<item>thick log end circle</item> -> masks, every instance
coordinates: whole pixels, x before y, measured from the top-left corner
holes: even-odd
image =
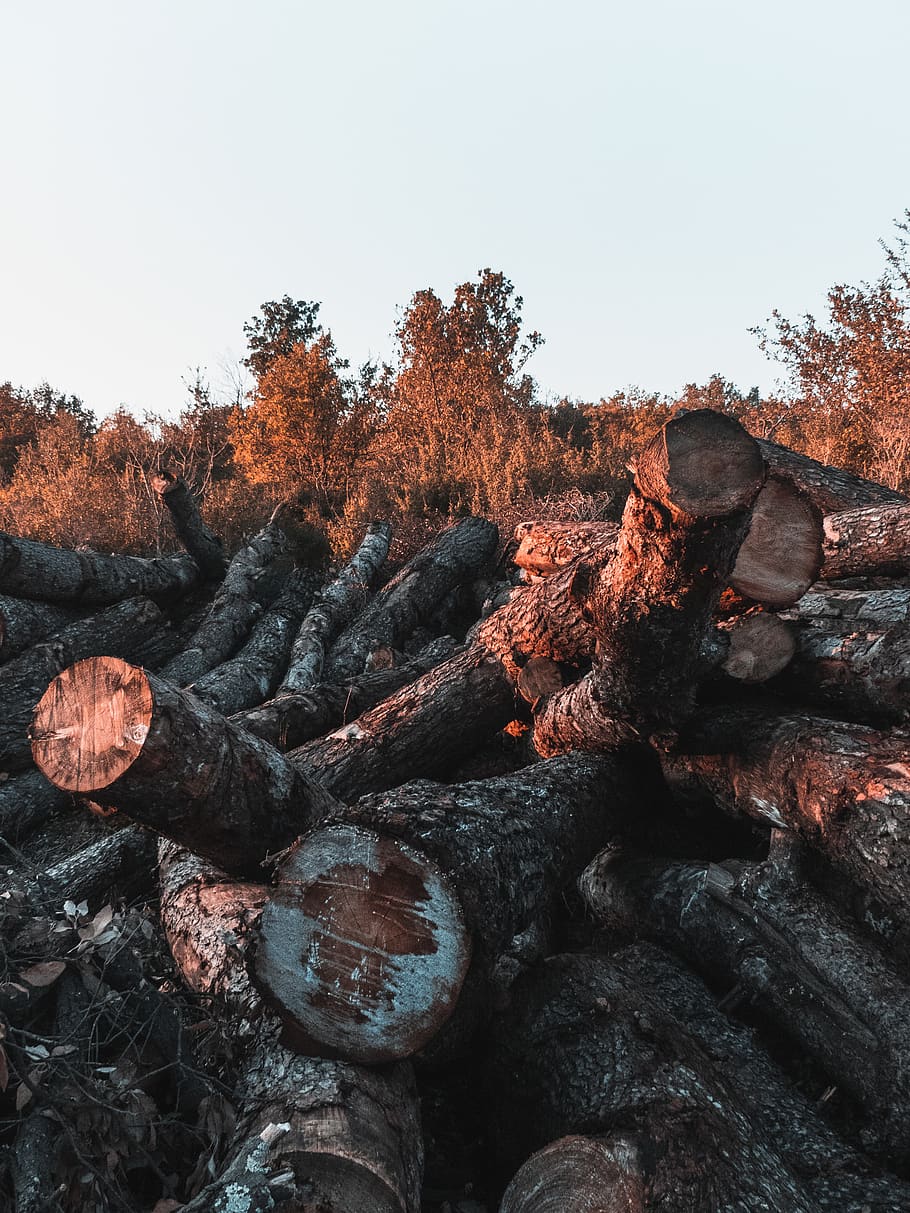
[[[470,961],[470,941],[458,899],[440,869],[418,850],[367,830],[342,824],[321,828],[298,842],[278,869],[278,885],[263,912],[253,970],[263,996],[295,1031],[329,1054],[368,1064],[408,1057],[426,1044],[452,1014]]]
[[[645,1178],[635,1143],[625,1138],[601,1139],[572,1135],[551,1143],[530,1157],[516,1174],[503,1196],[499,1213],[643,1213],[646,1208]]]
[[[780,673],[792,661],[797,649],[796,631],[793,625],[775,615],[761,613],[737,618],[725,629],[729,638],[729,649],[721,667],[729,676],[745,683],[761,683]]]
[[[782,608],[796,603],[820,575],[823,557],[822,543],[823,535],[822,516],[807,495],[786,479],[771,476],[763,487],[754,503],[749,531],[739,550],[730,585],[741,595],[769,607]]]
[[[129,768],[142,750],[153,716],[153,693],[143,669],[117,658],[102,656],[82,660],[67,668],[52,681],[36,707],[30,731],[34,761],[46,778],[57,787],[70,792],[88,793],[109,786]]]

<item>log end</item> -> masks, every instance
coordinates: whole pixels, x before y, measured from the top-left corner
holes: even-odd
[[[788,480],[772,475],[763,487],[754,504],[749,531],[739,550],[730,585],[741,595],[769,607],[781,608],[793,605],[819,577],[823,558],[822,542],[823,536],[822,516],[807,495]]]
[[[453,1012],[468,967],[471,947],[460,904],[442,872],[426,856],[405,844],[350,825],[330,825],[314,832],[296,844],[278,870],[278,884],[263,913],[254,963],[254,975],[264,997],[291,1028],[327,1054],[370,1064],[408,1057],[429,1041]]]
[[[719,517],[750,505],[763,483],[765,472],[763,457],[757,443],[733,417],[708,409],[679,413],[667,422],[639,456],[636,469],[636,485],[643,496],[675,508],[693,517]]]
[[[52,681],[36,707],[29,733],[34,761],[46,778],[57,787],[70,792],[89,793],[109,786],[129,768],[142,750],[153,716],[153,692],[143,669],[117,658],[102,656],[82,660],[67,668]]]
[[[767,681],[782,671],[795,656],[797,645],[795,627],[775,615],[759,613],[741,617],[733,621],[726,629],[729,639],[729,647],[722,665],[723,670],[733,679],[746,683],[759,683]]]
[[[646,1209],[645,1176],[635,1141],[625,1138],[603,1139],[572,1135],[551,1143],[530,1157],[516,1174],[503,1196],[499,1213],[640,1213]]]

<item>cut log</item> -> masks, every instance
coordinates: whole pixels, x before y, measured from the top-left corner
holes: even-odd
[[[325,790],[266,743],[235,727],[189,694],[122,660],[99,657],[80,662],[61,673],[49,686],[36,710],[31,732],[36,765],[55,786],[87,796],[193,849],[229,872],[256,875],[267,854],[283,849],[291,840],[338,804]]]
[[[441,637],[405,665],[362,675],[341,684],[321,683],[306,692],[280,694],[258,706],[232,716],[232,722],[282,750],[292,749],[345,725],[452,656],[458,647],[452,637]]]
[[[227,571],[228,563],[222,541],[207,526],[201,518],[195,497],[181,476],[166,469],[160,469],[151,479],[153,489],[168,509],[176,534],[188,552],[196,562],[205,578],[211,581],[221,581]]]
[[[531,576],[548,576],[579,558],[589,560],[596,557],[600,561],[612,558],[620,529],[617,523],[598,521],[578,522],[535,522],[521,524],[515,529],[514,539],[519,545],[512,562]]]
[[[794,608],[784,614],[784,618],[797,621],[805,627],[816,627],[829,633],[872,632],[883,632],[898,625],[910,623],[910,588],[863,590],[836,589],[819,584],[799,600]]]
[[[828,466],[788,448],[764,439],[758,439],[758,444],[764,458],[772,472],[790,480],[807,494],[824,515],[855,507],[894,502],[906,502],[907,498],[894,490],[841,469]]]
[[[719,667],[727,675],[737,681],[752,684],[766,682],[790,665],[797,650],[796,627],[777,616],[760,611],[734,618],[718,626],[728,642],[728,647]]]
[[[71,795],[51,785],[41,772],[33,769],[26,771],[0,782],[0,837],[11,843],[16,844],[55,813],[71,804]]]
[[[309,742],[290,752],[289,757],[299,769],[308,771],[333,795],[346,802],[366,793],[395,787],[409,779],[441,774],[508,723],[515,713],[515,691],[500,662],[479,644],[462,651],[405,686],[351,723],[326,736]]]
[[[867,506],[826,515],[824,522],[824,562],[821,575],[826,581],[854,576],[891,575],[905,575],[910,572],[910,503]]]
[[[325,1213],[419,1213],[422,1149],[417,1092],[409,1065],[403,1063],[377,1070],[294,1054],[278,1042],[275,1025],[264,1012],[247,976],[244,959],[253,927],[269,890],[266,886],[235,883],[181,849],[165,844],[161,848],[162,918],[179,968],[192,989],[220,999],[241,1022],[236,1038],[242,1061],[237,1097],[242,1114],[227,1160],[216,1180],[185,1208],[201,1213],[217,1209],[317,1209]]]
[[[733,419],[704,409],[676,416],[661,429],[640,455],[635,481],[626,504],[615,558],[600,571],[589,603],[598,643],[598,660],[587,678],[546,700],[535,720],[534,744],[540,754],[547,756],[579,748],[617,748],[638,738],[675,728],[693,708],[696,687],[704,674],[704,642],[723,587],[727,584],[749,521],[749,508],[761,486],[765,469],[755,443]]]
[[[157,607],[147,599],[131,599],[111,607],[97,615],[71,623],[50,640],[32,647],[0,668],[0,699],[3,709],[0,719],[0,769],[19,770],[31,765],[28,729],[35,706],[51,680],[70,664],[81,659],[110,652],[129,656],[145,645],[151,632],[157,633],[163,617]]]
[[[889,965],[884,955],[801,880],[772,860],[763,865],[679,863],[625,859],[614,852],[594,860],[582,876],[581,889],[590,907],[604,924],[626,932],[639,931],[673,947],[706,976],[740,988],[750,1004],[866,1105],[879,1146],[907,1158],[910,1145],[910,988]]]
[[[569,1135],[549,1144],[530,1157],[518,1171],[503,1195],[498,1213],[606,1213],[647,1213],[652,1206],[647,1199],[648,1173],[635,1138],[619,1136],[591,1137]]]
[[[2,595],[0,599],[0,662],[5,662],[42,640],[54,634],[85,614],[74,609]]]
[[[195,696],[223,715],[229,716],[266,701],[277,687],[287,663],[294,637],[313,599],[316,577],[310,570],[297,569],[288,576],[284,590],[255,624],[248,640],[234,657],[220,664],[192,684],[189,688]]]
[[[832,865],[888,906],[903,924],[910,922],[910,848],[907,843],[910,816],[910,766],[907,759],[909,741],[907,733],[878,731],[858,725],[812,716],[773,717],[758,709],[716,707],[688,722],[674,751],[660,755],[666,778],[678,795],[706,799],[730,814],[743,814],[773,826],[790,828],[826,856]]]
[[[134,826],[120,826],[104,831],[96,841],[33,876],[11,875],[0,886],[0,891],[18,890],[38,906],[50,903],[59,906],[65,900],[94,902],[112,890],[129,885],[132,891],[151,890],[155,850],[155,837]]]
[[[624,971],[619,971],[604,956],[555,956],[514,984],[509,1016],[502,1017],[494,1038],[488,1088],[491,1126],[500,1158],[512,1169],[533,1151],[570,1134],[607,1134],[613,1165],[604,1157],[598,1169],[607,1180],[611,1197],[632,1196],[632,1202],[587,1206],[611,1210],[635,1210],[635,1198],[643,1192],[647,1198],[641,1209],[669,1208],[694,1213],[714,1213],[718,1210],[783,1210],[816,1213],[818,1207],[805,1187],[757,1130],[737,1096],[734,1083],[714,1068],[702,1048]]]
[[[822,564],[822,514],[807,495],[787,479],[770,476],[754,502],[748,532],[740,547],[730,579],[731,589],[751,601],[768,607],[781,608],[793,605],[819,577]]]
[[[285,502],[277,507],[266,527],[235,555],[205,619],[184,651],[164,667],[162,675],[176,685],[184,686],[195,681],[234,653],[262,611],[262,605],[257,586],[271,567],[281,560],[295,556],[302,547],[318,547],[319,532],[302,520],[298,509],[293,503]]]
[[[382,645],[398,647],[456,585],[477,578],[493,555],[498,539],[498,531],[493,524],[481,518],[468,517],[441,532],[434,541],[420,552],[390,581],[332,647],[326,665],[325,680],[338,682],[362,673],[369,654]]]
[[[629,826],[651,794],[647,770],[594,755],[569,755],[506,777],[453,786],[417,781],[387,794],[366,797],[342,814],[343,823],[330,825],[295,844],[279,869],[277,888],[263,915],[255,961],[257,983],[267,1001],[313,1046],[371,1063],[406,1056],[423,1047],[448,1019],[461,986],[472,939],[474,986],[482,990],[512,939],[550,913],[559,894],[600,841]]]
[[[321,591],[302,623],[294,641],[289,664],[278,693],[298,693],[308,691],[320,682],[327,648],[365,605],[368,599],[370,585],[387,556],[391,539],[391,526],[384,522],[371,523],[358,550],[333,581]]]
[[[46,602],[91,606],[106,606],[132,597],[143,596],[161,604],[172,602],[193,587],[199,580],[199,568],[190,556],[184,553],[152,559],[124,556],[109,556],[93,552],[73,551],[0,533],[0,592],[18,597]]]

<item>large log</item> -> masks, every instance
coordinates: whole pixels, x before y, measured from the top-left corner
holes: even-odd
[[[773,475],[768,478],[755,500],[748,531],[739,549],[730,579],[731,589],[752,602],[778,609],[794,604],[818,578],[822,565],[822,514],[807,495],[789,480]]]
[[[758,444],[765,461],[774,473],[790,480],[810,497],[823,514],[831,513],[856,507],[893,502],[906,502],[907,498],[898,492],[839,468],[831,467],[769,440],[759,439]]]
[[[297,842],[279,868],[274,895],[264,910],[255,960],[257,985],[282,1017],[315,1046],[370,1063],[406,1056],[424,1046],[451,1016],[472,953],[472,990],[479,1000],[499,958],[515,936],[548,915],[558,895],[601,841],[628,827],[651,792],[646,771],[605,756],[568,755],[505,777],[452,786],[418,781],[383,795],[368,796],[339,815],[339,821]]]
[[[410,1067],[405,1063],[374,1070],[340,1062],[297,1055],[279,1042],[276,1027],[264,1011],[246,973],[245,957],[268,887],[236,882],[172,844],[161,845],[162,920],[178,967],[191,990],[214,997],[230,1010],[237,1028],[235,1039],[241,1060],[241,1074],[236,1095],[242,1114],[225,1163],[215,1181],[186,1208],[201,1213],[217,1209],[271,1210],[275,1208],[317,1209],[326,1213],[419,1213],[422,1151],[417,1093]]]
[[[51,683],[37,707],[31,731],[35,764],[55,786],[115,807],[134,820],[180,842],[230,872],[256,875],[267,854],[279,851],[327,812],[339,807],[336,801],[317,783],[270,746],[227,721],[191,695],[124,661],[99,656],[69,667]]]
[[[907,1157],[910,1145],[910,990],[877,947],[809,888],[807,881],[773,860],[761,865],[685,863],[625,858],[614,853],[599,857],[584,872],[580,886],[588,904],[603,924],[624,932],[638,932],[673,947],[706,976],[741,990],[743,997],[866,1106],[872,1119],[866,1139],[878,1138],[879,1147]]]
[[[482,518],[468,517],[441,532],[434,541],[415,556],[375,597],[355,621],[336,641],[328,656],[325,673],[326,681],[340,681],[363,673],[369,654],[382,645],[397,647],[452,589],[463,581],[471,581],[479,575],[494,553],[498,537],[497,527]]]
[[[706,409],[671,418],[639,456],[635,481],[626,504],[615,558],[600,571],[589,604],[598,643],[597,663],[589,676],[545,701],[535,720],[534,744],[545,757],[576,748],[612,748],[676,727],[693,708],[696,687],[705,674],[704,642],[723,588],[727,583],[749,523],[749,510],[763,482],[764,467],[756,444],[734,420]]]
[[[40,771],[32,769],[20,773],[0,782],[0,838],[10,843],[17,843],[56,812],[68,806],[72,800],[71,795],[51,785]]]
[[[163,621],[159,609],[150,600],[135,598],[115,605],[97,615],[70,623],[51,639],[27,650],[0,668],[0,698],[3,708],[0,718],[0,767],[7,770],[23,769],[31,764],[28,729],[35,706],[51,680],[69,665],[81,659],[112,652],[129,656],[148,643],[149,633],[156,634]]]
[[[140,595],[161,604],[171,602],[191,589],[199,581],[199,568],[190,556],[184,553],[151,559],[126,556],[110,556],[88,551],[74,551],[0,533],[0,591],[18,597],[46,602],[91,606],[104,606]]]
[[[370,584],[387,556],[391,537],[391,526],[384,522],[371,523],[358,550],[333,581],[320,592],[303,621],[294,640],[289,663],[278,693],[301,693],[309,690],[320,682],[327,648],[365,605],[368,599]]]
[[[60,630],[86,613],[74,609],[2,595],[0,599],[0,662],[5,662],[28,648]]]
[[[910,623],[910,588],[900,587],[889,589],[862,590],[833,588],[818,584],[800,599],[793,609],[784,613],[783,617],[795,621],[806,627],[816,627],[831,633],[885,631],[897,625]]]
[[[312,547],[319,534],[301,518],[298,507],[286,501],[277,507],[268,524],[235,555],[206,617],[195,633],[186,649],[163,668],[162,675],[176,685],[184,686],[195,681],[234,653],[262,611],[263,604],[259,596],[258,585],[270,568],[283,559],[295,557],[302,545]]]
[[[292,749],[347,724],[452,656],[458,647],[452,637],[441,637],[404,665],[374,671],[339,684],[322,682],[305,692],[285,692],[257,706],[235,714],[231,718],[234,723],[282,750]]]
[[[715,1213],[720,1210],[817,1213],[818,1208],[806,1188],[756,1128],[737,1096],[735,1081],[716,1070],[700,1046],[628,974],[603,956],[554,956],[513,986],[509,1015],[501,1018],[494,1040],[487,1091],[492,1132],[502,1161],[512,1168],[538,1149],[569,1134],[608,1135],[604,1156],[596,1162],[595,1177],[612,1203],[579,1206],[612,1210],[672,1209],[687,1213]],[[571,1182],[573,1170],[559,1168]],[[563,1207],[572,1209],[570,1190]]]
[[[178,538],[196,562],[205,578],[212,581],[221,581],[228,569],[228,562],[221,539],[212,532],[202,519],[194,496],[182,477],[168,469],[161,469],[151,477],[152,487],[168,510]]]
[[[282,592],[255,624],[247,641],[235,656],[215,667],[192,684],[189,688],[195,696],[223,715],[230,716],[267,700],[276,689],[286,666],[294,638],[312,600],[315,590],[315,576],[310,570],[296,569],[289,574]]]
[[[827,580],[856,576],[889,575],[904,575],[910,572],[910,504],[905,503],[876,504],[830,514],[824,518],[824,561],[821,576]]]
[[[909,735],[898,731],[884,732],[855,724],[806,715],[778,717],[750,707],[724,708],[717,706],[688,721],[676,748],[660,755],[666,778],[678,795],[706,799],[728,813],[745,815],[767,824],[791,829],[824,854],[832,865],[888,906],[899,922],[910,923],[910,847],[907,842],[910,817],[910,766],[907,761]]]

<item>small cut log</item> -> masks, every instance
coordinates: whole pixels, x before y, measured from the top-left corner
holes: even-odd
[[[205,578],[210,581],[222,581],[228,567],[228,562],[221,539],[210,530],[201,517],[195,497],[182,477],[168,469],[161,469],[151,477],[152,487],[168,510],[178,538],[196,562]]]
[[[891,503],[864,507],[830,514],[824,518],[824,562],[820,576],[826,580],[857,576],[890,575],[904,576],[910,573],[910,503]]]

